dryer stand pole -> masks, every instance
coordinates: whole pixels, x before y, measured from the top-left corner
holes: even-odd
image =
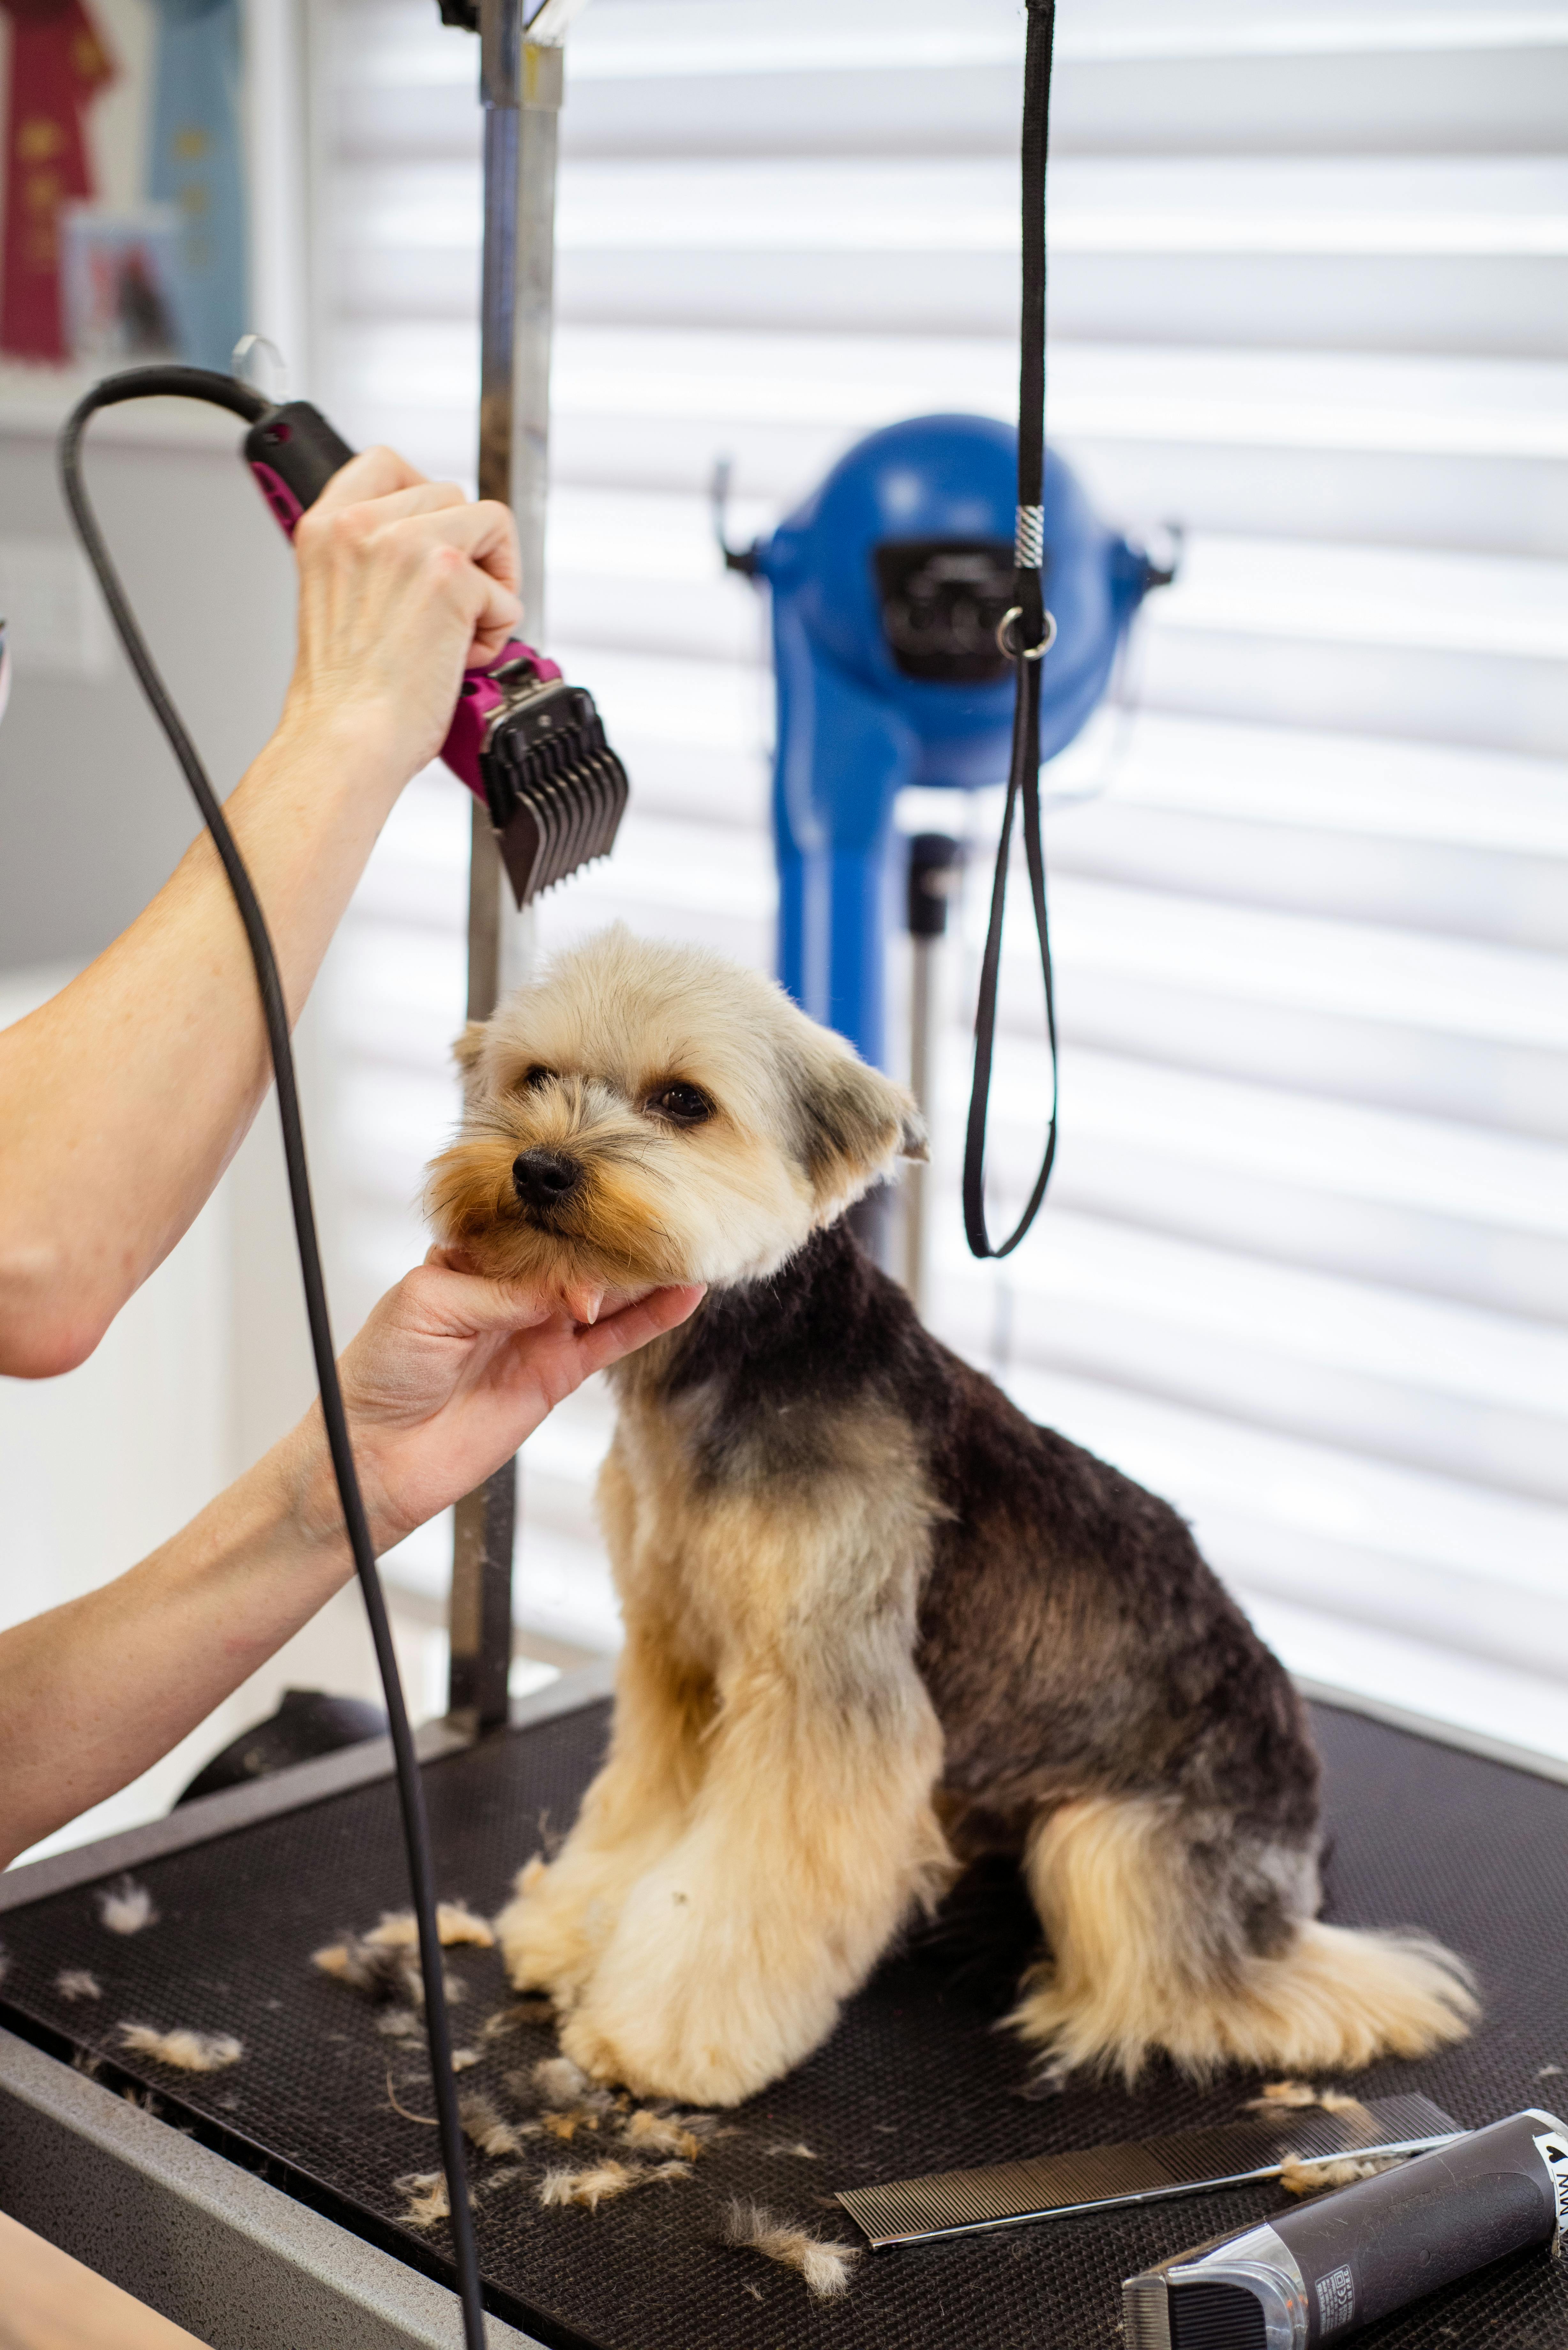
[[[563,82],[562,36],[573,0],[545,0],[524,33],[523,0],[478,0],[484,149],[479,495],[511,504],[519,531],[525,627],[532,642],[544,642],[544,567],[557,132]],[[512,1642],[512,1575],[517,1511],[517,1464],[514,1459],[457,1504],[450,1607],[449,1715],[471,1736],[506,1723]],[[527,976],[532,917],[513,910],[487,811],[475,800],[472,809],[468,923],[467,1017],[488,1019],[501,995]]]

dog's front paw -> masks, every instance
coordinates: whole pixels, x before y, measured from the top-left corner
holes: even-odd
[[[591,1928],[592,1901],[587,1888],[563,1884],[559,1871],[536,1856],[518,1874],[512,1900],[495,1921],[495,1931],[510,1980],[516,1988],[547,1990],[561,2007],[570,2006],[592,1970],[597,1948]]]
[[[708,1981],[698,1984],[674,2005],[655,2012],[646,1991],[601,1995],[597,1976],[582,2003],[563,2022],[561,2049],[595,2079],[626,2086],[638,2097],[676,2100],[684,2105],[720,2108],[739,2104],[792,2068],[806,2053],[748,2012],[727,2011],[722,1993]]]
[[[595,2077],[624,2085],[636,2095],[706,2106],[731,2106],[753,2095],[804,2060],[831,2031],[839,2009],[819,1944],[810,1936],[783,1953],[731,1911],[716,1918],[661,1872],[640,1885],[561,2033],[562,2050]]]

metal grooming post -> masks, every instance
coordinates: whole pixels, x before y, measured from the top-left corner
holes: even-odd
[[[929,1130],[933,1124],[937,1042],[940,1008],[936,967],[947,925],[950,903],[961,885],[963,850],[961,842],[944,835],[920,834],[909,839],[907,917],[911,944],[910,1089]],[[928,1285],[929,1168],[914,1161],[904,1168],[904,1284],[918,1310],[925,1312]]]
[[[582,0],[547,0],[525,21],[525,0],[479,0],[476,23],[471,0],[441,0],[443,20],[479,30],[483,120],[483,213],[479,494],[511,504],[519,530],[525,631],[532,641],[542,640],[557,116],[562,96],[562,34]],[[457,1504],[450,1610],[449,1712],[477,1734],[506,1722],[512,1641],[512,1577],[517,1502],[515,1460]],[[514,913],[486,810],[476,802],[472,810],[468,931],[468,1018],[486,1019],[504,989],[526,975],[526,918]]]

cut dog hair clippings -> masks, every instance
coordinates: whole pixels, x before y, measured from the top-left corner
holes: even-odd
[[[1355,2156],[1306,2160],[1290,2154],[1282,2162],[1279,2176],[1281,2185],[1293,2195],[1305,2197],[1373,2178],[1386,2170],[1401,2167],[1409,2158],[1402,2155],[1359,2158]]]
[[[1327,2112],[1366,2115],[1366,2110],[1361,2100],[1347,2093],[1327,2090],[1320,2091],[1305,2082],[1284,2080],[1265,2085],[1260,2095],[1247,2102],[1244,2109],[1272,2115],[1285,2109],[1316,2109]]]
[[[636,2148],[680,2157],[688,2161],[695,2160],[716,2132],[717,2121],[713,2116],[672,2114],[665,2116],[646,2109],[633,2112],[623,2123],[619,2134],[625,2143]]]
[[[669,2161],[652,2167],[624,2163],[610,2157],[594,2166],[575,2171],[565,2168],[551,2169],[543,2176],[536,2189],[537,2199],[545,2209],[574,2204],[596,2212],[601,2202],[616,2199],[641,2186],[659,2182],[672,2182],[691,2177],[690,2165],[680,2161]]]
[[[467,2093],[460,2102],[460,2113],[464,2132],[480,2152],[492,2158],[521,2153],[524,2137],[539,2134],[539,2124],[516,2125],[507,2122],[491,2099],[481,2092]]]
[[[441,2172],[407,2175],[394,2183],[407,2199],[403,2211],[399,2215],[405,2225],[423,2230],[451,2217],[447,2182]]]
[[[158,1922],[160,1916],[150,1892],[127,1876],[121,1878],[117,1887],[99,1889],[97,1899],[100,1922],[108,1930],[121,1936],[133,1935]]]
[[[241,2060],[244,2053],[242,2042],[233,2035],[182,2028],[161,2033],[143,2024],[123,2022],[118,2028],[120,2043],[129,2052],[142,2054],[172,2068],[192,2072],[210,2072],[226,2068]]]
[[[722,2241],[733,2248],[755,2251],[766,2259],[799,2272],[813,2299],[824,2300],[840,2297],[848,2290],[854,2267],[860,2256],[858,2248],[814,2237],[806,2230],[780,2218],[756,2203],[736,2199],[731,2202],[722,2225]]]
[[[463,1902],[441,1902],[437,1910],[438,1937],[443,1947],[467,1944],[484,1949],[493,1948],[494,1934],[487,1922],[472,1912]],[[417,1922],[411,1910],[384,1913],[378,1925],[362,1938],[364,1943],[377,1948],[417,1949]]]
[[[379,2004],[399,2000],[417,2010],[424,2009],[424,1984],[417,1950],[398,1940],[378,1941],[369,1937],[348,1936],[311,1954],[311,1964]],[[443,1989],[449,2005],[464,1997],[466,1987],[449,1974],[443,1976]]]

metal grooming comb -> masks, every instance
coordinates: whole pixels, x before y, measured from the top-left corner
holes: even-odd
[[[1216,2127],[838,2192],[836,2198],[876,2249],[1181,2196],[1274,2178],[1288,2156],[1312,2162],[1345,2155],[1406,2155],[1427,2151],[1464,2134],[1456,2121],[1422,2095],[1403,2095],[1345,2111],[1282,2107],[1278,2115]]]

